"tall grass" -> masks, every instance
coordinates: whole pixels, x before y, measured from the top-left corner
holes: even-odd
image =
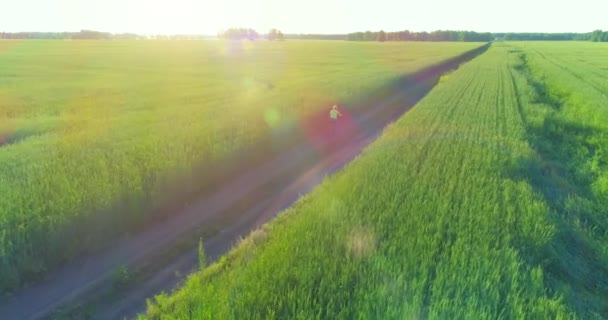
[[[16,287],[75,255],[92,250],[149,219],[150,208],[165,196],[164,188],[173,177],[191,175],[194,168],[217,160],[274,133],[286,124],[296,127],[298,119],[337,102],[356,107],[353,99],[377,90],[398,77],[473,49],[481,44],[384,44],[302,41],[272,42],[170,41],[0,41],[0,203],[0,291]]]
[[[603,112],[601,103],[589,109],[565,101],[559,111],[553,111],[548,95],[540,93],[555,90],[553,85],[564,81],[564,91],[590,105],[604,101],[600,89],[594,97],[578,96],[578,90],[590,85],[570,80],[546,58],[527,46],[521,50],[510,44],[495,44],[489,51],[451,74],[414,108],[392,126],[354,162],[341,172],[325,180],[321,185],[274,221],[246,239],[224,258],[190,277],[184,287],[172,294],[158,296],[142,319],[531,319],[606,318],[605,250],[606,246],[604,195],[594,179],[579,179],[571,171],[605,154],[588,153],[572,159],[565,158],[577,144],[555,144],[538,135],[579,135],[587,130],[564,131],[564,127],[546,128],[563,112],[584,113],[590,120]],[[605,129],[597,122],[594,133],[583,139],[596,146],[604,143]],[[582,214],[576,213],[577,203],[586,203],[591,207]],[[579,44],[567,44],[560,50],[586,50]],[[530,51],[534,58],[528,67],[522,54]],[[540,82],[536,73],[546,72],[548,82]],[[607,66],[605,62],[590,54],[591,62]],[[569,185],[575,189],[564,197],[561,190]],[[532,160],[553,163],[538,168]],[[598,167],[598,177],[605,173],[605,167]],[[555,173],[557,166],[564,166],[563,173]],[[588,190],[585,197],[579,199],[581,190]],[[560,190],[552,198],[548,190]],[[586,122],[569,119],[576,125]]]
[[[608,61],[604,53],[608,48],[605,44],[578,43],[574,45],[555,43],[520,43],[518,55],[522,63],[516,67],[516,75],[526,79],[529,90],[518,88],[524,98],[528,139],[535,150],[533,156],[520,160],[519,175],[526,174],[537,192],[543,195],[550,208],[551,218],[558,230],[546,253],[542,258],[550,281],[549,289],[562,292],[569,302],[583,318],[608,317],[608,87],[607,74],[597,70],[608,69]]]

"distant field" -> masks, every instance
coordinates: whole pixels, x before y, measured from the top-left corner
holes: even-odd
[[[399,77],[463,53],[481,45],[473,43],[361,43],[302,41],[239,43],[211,41],[0,41],[0,226],[0,291],[12,288],[87,249],[96,247],[126,230],[143,223],[149,208],[162,196],[161,190],[172,176],[189,174],[195,166],[216,160],[273,133],[283,126],[296,126],[299,119],[337,102],[345,104],[345,108],[357,108],[357,99],[378,91]],[[119,203],[121,210],[110,210]]]
[[[390,128],[348,167],[325,182],[274,221],[247,238],[227,256],[191,277],[182,289],[169,296],[160,295],[142,319],[574,319],[608,319],[608,127],[608,72],[607,45],[587,43],[495,43],[489,51],[444,78],[440,84],[423,100]]]

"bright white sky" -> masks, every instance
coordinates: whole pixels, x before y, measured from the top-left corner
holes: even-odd
[[[369,30],[395,31],[399,30],[432,31],[440,29],[466,30],[485,32],[589,32],[598,29],[608,30],[608,0],[370,0],[366,1],[352,0],[170,0],[163,1],[150,0],[0,0],[0,31],[12,32],[23,31],[74,31],[88,29],[111,32],[131,32],[143,34],[170,34],[179,33],[215,35],[220,30],[232,27],[251,27],[263,33],[276,26],[285,33],[344,33]]]

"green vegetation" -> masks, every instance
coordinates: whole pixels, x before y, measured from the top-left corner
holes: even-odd
[[[592,40],[592,33],[587,33],[494,33],[493,35],[498,39],[506,41],[587,41]]]
[[[608,48],[607,44],[580,43],[574,46],[544,43],[518,43],[521,51],[517,53],[523,63],[520,70],[534,91],[531,107],[525,116],[527,127],[528,139],[535,150],[534,156],[520,160],[517,167],[521,176],[528,176],[536,191],[542,194],[550,209],[552,219],[556,226],[557,233],[552,241],[548,256],[554,258],[547,261],[545,267],[550,274],[550,289],[563,292],[582,318],[590,318],[599,311],[604,318],[608,317],[608,86],[607,76],[608,64],[605,53]]]
[[[129,283],[132,279],[131,275],[127,267],[125,266],[120,266],[113,271],[112,276],[112,283],[115,289],[121,289],[128,285]]]
[[[585,33],[482,33],[470,31],[438,30],[430,32],[416,32],[407,30],[392,32],[377,31],[356,32],[348,34],[292,34],[284,35],[276,29],[271,29],[267,36],[268,40],[294,39],[325,40],[374,41],[492,41],[496,39],[507,41],[583,41],[608,42],[608,31],[597,30]],[[0,39],[89,39],[106,40],[113,39],[117,40],[136,39],[142,40],[149,39],[149,37],[130,33],[116,34],[87,30],[83,30],[79,32],[24,32],[12,33],[0,32]],[[237,29],[233,28],[219,34],[218,38],[243,39],[260,39],[260,35],[256,30],[243,28]],[[151,39],[166,40],[198,40],[214,38],[208,35],[152,35]]]
[[[199,239],[198,250],[198,264],[200,269],[204,269],[205,268],[207,264],[206,260],[206,255],[205,253],[202,239]]]
[[[608,42],[608,31],[596,30],[591,34],[590,39],[591,41],[596,42]]]
[[[489,51],[448,76],[412,110],[385,131],[383,135],[343,171],[330,178],[271,223],[248,237],[226,256],[190,278],[183,288],[171,295],[159,295],[141,319],[512,319],[596,319],[608,317],[608,83],[604,69],[608,68],[605,45],[586,43],[508,43],[494,45]]]
[[[406,31],[390,32],[383,32],[385,31],[373,32],[369,31],[352,33],[347,35],[345,39],[352,41],[435,41],[452,41],[475,42],[488,42],[493,40],[494,36],[490,33],[479,33],[471,31],[457,31],[441,30],[430,32],[412,32],[405,30]]]
[[[102,245],[108,240],[149,220],[149,210],[162,201],[174,177],[191,176],[196,166],[214,163],[223,157],[273,134],[285,135],[285,125],[296,132],[298,120],[336,102],[355,108],[359,98],[380,90],[402,76],[481,46],[474,43],[397,43],[382,45],[362,43],[300,41],[278,42],[169,41],[0,41],[0,231],[0,292],[17,287],[61,262]],[[200,180],[178,185],[181,192],[188,193]]]

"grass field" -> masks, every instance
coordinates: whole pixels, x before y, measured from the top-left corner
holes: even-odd
[[[535,151],[535,155],[518,163],[519,175],[528,176],[537,193],[541,193],[550,209],[552,220],[558,228],[550,249],[550,256],[559,258],[550,261],[546,268],[549,272],[551,289],[562,291],[583,318],[591,318],[592,312],[599,312],[603,318],[608,318],[608,75],[601,70],[608,70],[608,57],[604,54],[608,48],[605,44],[579,43],[570,46],[556,43],[524,43],[518,45],[517,54],[522,61],[521,72],[535,92],[530,110],[525,114],[528,139]]]
[[[388,44],[303,41],[240,43],[216,41],[0,41],[0,184],[0,292],[17,287],[77,254],[92,250],[120,234],[146,221],[148,212],[163,195],[163,189],[174,176],[188,175],[201,164],[210,164],[224,156],[287,127],[296,127],[299,119],[337,102],[344,104],[346,108],[356,108],[359,98],[378,91],[399,77],[463,53],[481,45],[470,43],[392,43]]]
[[[426,98],[391,127],[355,161],[341,172],[325,180],[320,186],[275,220],[241,242],[230,254],[189,278],[183,288],[173,294],[158,296],[142,319],[552,319],[599,319],[608,317],[608,93],[606,45],[585,43],[497,43],[487,52],[446,77]]]

